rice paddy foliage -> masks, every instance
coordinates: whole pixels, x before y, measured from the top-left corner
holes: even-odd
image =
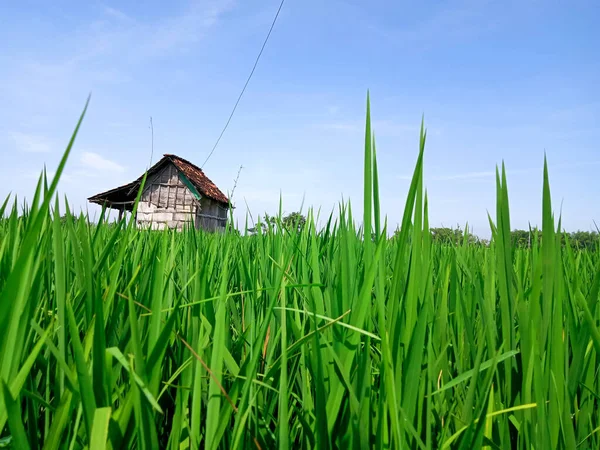
[[[299,448],[338,449],[361,448],[394,449],[549,449],[600,448],[598,356],[600,352],[599,308],[600,264],[598,248],[581,250],[562,244],[561,222],[552,211],[547,168],[542,177],[543,224],[530,248],[517,247],[511,239],[509,197],[504,166],[498,170],[496,212],[489,218],[492,236],[489,246],[475,245],[467,239],[449,244],[432,243],[423,174],[426,131],[422,128],[413,178],[407,196],[400,229],[390,240],[380,211],[376,151],[367,108],[364,161],[364,227],[358,228],[349,203],[340,205],[339,215],[327,217],[325,226],[316,230],[314,214],[308,211],[306,224],[296,231],[276,220],[250,236],[232,232],[209,234],[189,229],[183,232],[137,230],[132,220],[91,224],[85,216],[72,217],[69,206],[56,200],[56,187],[71,150],[79,124],[51,183],[42,175],[30,207],[22,210],[8,199],[0,206],[0,425],[2,445],[22,449],[182,449]]]

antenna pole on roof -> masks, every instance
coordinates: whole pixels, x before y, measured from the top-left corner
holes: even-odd
[[[150,127],[149,127],[151,131],[151,152],[149,168],[150,167],[152,166],[153,156],[154,146],[154,142],[153,123],[152,116],[150,116]]]

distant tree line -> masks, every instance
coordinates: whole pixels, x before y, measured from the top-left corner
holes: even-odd
[[[486,245],[490,242],[484,239],[481,239],[476,235],[467,230],[464,230],[459,227],[455,228],[445,227],[435,227],[430,229],[432,242],[440,244],[458,245],[464,243]],[[400,233],[400,229],[396,229],[392,239],[398,237]]]
[[[263,233],[268,231],[270,229],[274,229],[279,225],[285,230],[291,232],[301,232],[306,224],[306,217],[299,212],[293,212],[279,219],[278,217],[266,214],[260,223],[260,227]],[[258,224],[247,231],[254,235],[258,230],[259,226]]]
[[[587,248],[585,249],[597,248],[600,244],[600,234],[597,232],[581,231],[577,231],[568,234],[569,240],[572,245],[577,248]],[[564,241],[564,235],[563,238]]]
[[[437,243],[457,245],[465,242],[471,244],[489,245],[489,241],[481,238],[467,231],[466,232],[460,228],[439,227],[430,229],[432,241]],[[593,231],[578,231],[574,232],[564,232],[561,236],[562,245],[570,244],[572,248],[581,249],[593,249],[600,248],[600,233]],[[529,230],[516,229],[511,231],[511,241],[514,247],[525,248],[532,246],[535,242],[540,243],[542,238],[542,231],[536,228]],[[394,237],[399,236],[399,230],[396,230]]]
[[[488,245],[489,241],[481,238],[467,230],[464,230],[459,227],[455,228],[445,227],[434,227],[430,229],[432,241],[436,243],[443,244],[459,245],[463,243],[484,245]],[[306,217],[299,212],[293,212],[284,216],[280,219],[275,216],[265,215],[261,223],[263,233],[270,228],[274,230],[278,225],[288,232],[301,232],[306,224]],[[593,249],[600,248],[600,233],[593,231],[575,231],[577,232],[563,233],[562,238],[563,246],[568,242],[573,248],[582,249]],[[514,247],[525,248],[529,247],[534,244],[536,238],[540,243],[542,234],[540,229],[532,228],[531,230],[515,229],[511,231],[511,241]],[[400,231],[398,228],[393,235],[392,239],[399,236]],[[248,230],[255,234],[257,226]],[[374,233],[372,238],[375,239]]]
[[[581,249],[596,249],[600,244],[600,233],[593,231],[578,231],[568,233],[566,232],[561,235],[561,241],[563,245],[569,244],[572,248]],[[531,231],[518,229],[511,231],[511,239],[514,246],[523,248],[531,246],[537,241],[537,243],[541,242],[542,234],[541,230],[534,228]]]

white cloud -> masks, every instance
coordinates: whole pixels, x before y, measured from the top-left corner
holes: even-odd
[[[126,14],[120,10],[109,6],[104,7],[104,12],[109,16],[114,18],[118,20],[127,21],[132,19]]]
[[[138,19],[112,7],[104,7],[97,19],[60,35],[60,39],[50,40],[47,45],[60,47],[63,42],[73,43],[66,46],[64,51],[49,58],[31,58],[25,54],[11,61],[11,66],[1,74],[0,96],[7,95],[14,103],[34,105],[39,112],[41,104],[53,110],[58,99],[63,103],[72,96],[74,85],[86,90],[91,86],[117,84],[131,82],[132,78],[130,69],[134,66],[178,52],[185,52],[197,45],[218,22],[221,16],[232,9],[234,2],[230,0],[200,0],[190,2],[188,7],[176,14],[152,20]]]
[[[352,122],[348,121],[346,122],[338,122],[324,123],[316,126],[319,128],[325,130],[334,131],[357,132],[364,131],[364,124],[361,125],[360,122]]]
[[[191,2],[187,8],[179,14],[165,17],[153,22],[141,21],[113,7],[104,7],[104,13],[110,20],[101,19],[94,22],[86,29],[82,39],[85,51],[79,53],[77,59],[85,61],[96,58],[101,55],[124,57],[129,61],[158,57],[173,51],[183,50],[201,40],[208,30],[216,25],[222,15],[231,10],[234,4],[233,0],[199,0]]]
[[[117,172],[121,173],[125,171],[125,168],[119,164],[115,162],[105,158],[98,154],[93,152],[84,152],[80,158],[80,162],[83,167],[89,168],[100,171],[110,171]]]
[[[396,137],[411,134],[418,136],[419,130],[419,126],[414,124],[409,124],[390,119],[385,120],[373,120],[371,126],[372,130],[376,136],[387,136]],[[357,119],[355,120],[328,122],[316,125],[316,127],[324,130],[345,132],[352,133],[365,133],[365,119]]]
[[[494,177],[495,175],[495,171],[481,171],[479,172],[470,172],[466,173],[435,176],[431,177],[431,179],[436,181],[457,180],[467,180],[487,178]]]
[[[425,180],[434,181],[471,180],[486,179],[493,178],[497,175],[495,171],[480,171],[476,172],[472,172],[449,174],[442,175],[424,176]],[[553,170],[561,170],[600,165],[600,160],[596,161],[584,161],[571,163],[567,162],[555,164],[549,164],[548,169],[551,175]],[[536,173],[542,174],[543,166],[538,167],[534,167],[511,170],[507,168],[506,175],[522,175]],[[412,175],[404,174],[406,175],[399,175],[396,179],[403,180],[412,180]]]
[[[29,180],[35,180],[36,183],[42,174],[42,170],[37,171],[35,170],[28,170],[23,173],[23,177]],[[63,172],[60,179],[62,183],[63,182],[71,183],[77,180],[73,173],[67,173]],[[46,170],[46,177],[49,184],[53,180],[56,174],[56,170]]]
[[[47,153],[51,151],[52,147],[47,138],[40,136],[19,132],[11,132],[10,136],[15,144],[16,147],[19,151],[31,153]]]
[[[413,14],[405,23],[396,21],[393,26],[387,26],[380,21],[374,22],[365,15],[360,21],[370,32],[375,33],[393,45],[401,46],[420,51],[427,50],[435,46],[471,40],[491,32],[499,26],[508,22],[508,18],[513,16],[514,8],[524,2],[492,2],[488,0],[473,1],[469,0],[458,0],[449,2],[443,2],[437,7],[426,7],[425,14]]]

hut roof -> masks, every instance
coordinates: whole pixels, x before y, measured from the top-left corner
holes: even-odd
[[[185,159],[172,154],[166,154],[159,161],[148,170],[148,176],[152,175],[164,167],[167,163],[172,163],[183,176],[198,190],[200,194],[227,206],[229,206],[229,200],[218,188],[204,173],[200,168]],[[102,205],[106,204],[111,207],[123,207],[128,210],[131,210],[136,197],[144,175],[141,175],[139,178],[132,182],[104,192],[100,193],[88,198],[88,201]]]

